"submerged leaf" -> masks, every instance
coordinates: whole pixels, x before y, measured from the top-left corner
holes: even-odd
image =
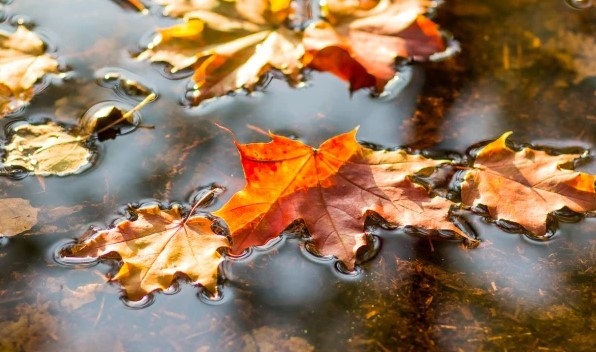
[[[33,87],[37,80],[48,73],[54,73],[58,71],[58,63],[54,58],[44,53],[45,49],[43,41],[35,34],[23,26],[18,26],[14,33],[8,33],[0,30],[0,118],[16,110],[25,105],[30,101],[34,94]]]
[[[107,257],[116,252],[123,263],[114,279],[121,283],[129,299],[138,300],[152,291],[168,289],[179,275],[186,275],[193,283],[202,285],[212,293],[216,293],[218,264],[224,259],[217,249],[229,247],[227,238],[216,234],[211,229],[212,221],[202,216],[194,216],[183,218],[179,207],[175,206],[170,209],[161,209],[156,205],[139,208],[134,211],[136,219],[121,221],[114,228],[95,232],[73,247],[68,255],[75,257]]]
[[[462,202],[469,205],[477,205],[482,204],[486,206],[492,218],[516,222],[535,235],[544,236],[547,229],[546,219],[549,213],[566,207],[577,212],[596,211],[596,197],[595,188],[596,176],[562,167],[582,156],[575,154],[550,155],[543,151],[527,148],[516,151],[506,146],[506,141],[512,132],[507,132],[495,141],[487,145],[477,154],[473,169],[467,171],[462,187]]]
[[[30,202],[28,200],[17,198],[8,198],[6,199],[0,199],[0,236],[14,236],[29,230],[35,225],[37,224],[37,217],[39,210],[31,206]]]
[[[448,230],[467,238],[449,219],[451,201],[438,197],[431,198],[424,188],[410,181],[409,174],[447,162],[443,160],[431,160],[419,155],[409,155],[404,150],[386,151],[375,151],[362,146],[355,140],[356,130],[329,139],[316,149],[294,140],[271,134],[271,143],[237,144],[247,182],[245,188],[236,194],[219,210],[213,213],[226,221],[232,236],[232,252],[238,253],[254,245],[262,245],[272,238],[276,237],[295,220],[303,219],[318,251],[324,255],[335,255],[350,269],[354,267],[356,251],[365,244],[364,221],[369,211],[376,212],[392,224],[399,226],[413,226],[430,230]]]
[[[15,127],[9,137],[9,142],[4,148],[5,154],[3,162],[8,166],[21,166],[36,175],[46,176],[51,175],[63,176],[80,172],[89,165],[93,154],[86,146],[86,139],[72,134],[61,126],[51,122],[45,124],[37,125],[25,124]]]

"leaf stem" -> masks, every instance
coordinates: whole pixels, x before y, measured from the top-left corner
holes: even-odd
[[[133,114],[141,109],[151,102],[155,100],[156,96],[155,92],[150,94],[142,101],[137,105],[130,110],[123,114],[120,118],[99,130],[95,133],[100,133],[111,128],[120,123],[124,121],[129,119]],[[91,135],[87,136],[85,137],[87,138]]]

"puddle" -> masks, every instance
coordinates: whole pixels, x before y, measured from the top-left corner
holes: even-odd
[[[462,1],[448,2],[438,10],[436,20],[460,42],[461,54],[445,61],[407,67],[397,85],[395,96],[376,100],[361,90],[350,96],[346,85],[330,75],[313,72],[305,87],[295,89],[274,78],[263,91],[224,97],[192,109],[183,105],[188,75],[172,80],[166,76],[162,65],[136,61],[131,57],[156,27],[166,27],[177,21],[152,13],[140,14],[109,0],[48,0],[42,8],[34,1],[15,1],[3,6],[3,25],[8,27],[20,18],[45,38],[67,72],[63,80],[52,80],[27,108],[0,122],[0,131],[13,119],[36,121],[47,119],[74,126],[91,107],[115,101],[128,109],[142,100],[142,89],[156,90],[159,98],[139,111],[140,125],[154,125],[98,143],[98,159],[93,167],[76,176],[19,179],[20,171],[0,169],[0,175],[12,174],[14,179],[0,176],[0,197],[24,197],[40,210],[40,219],[29,235],[0,239],[0,350],[51,351],[108,350],[141,351],[241,351],[265,331],[323,350],[367,351],[524,350],[589,350],[593,343],[593,295],[596,218],[589,217],[577,222],[561,222],[553,240],[540,242],[506,232],[474,215],[466,218],[483,240],[478,249],[463,249],[457,242],[428,240],[396,230],[375,230],[380,239],[379,253],[350,275],[338,272],[333,260],[315,257],[304,249],[304,241],[288,237],[235,261],[225,262],[221,297],[212,300],[197,288],[183,282],[168,293],[155,294],[151,302],[123,303],[118,285],[106,284],[104,276],[115,271],[108,263],[79,263],[77,268],[56,263],[53,252],[95,225],[104,228],[123,215],[117,213],[129,204],[147,201],[187,201],[198,188],[215,183],[227,189],[208,210],[215,210],[245,185],[232,137],[214,124],[229,127],[241,143],[268,140],[259,130],[269,130],[316,145],[332,136],[360,125],[358,139],[383,147],[407,146],[446,154],[463,155],[470,146],[512,130],[515,141],[559,148],[594,149],[596,142],[596,118],[593,107],[596,77],[588,75],[596,34],[596,10],[572,10],[564,1],[488,1],[478,5]],[[584,171],[596,173],[595,162],[579,166]],[[140,83],[135,89],[127,80]]]

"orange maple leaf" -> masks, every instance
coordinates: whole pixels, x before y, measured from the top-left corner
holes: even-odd
[[[216,293],[218,265],[223,259],[218,249],[230,246],[226,237],[215,234],[211,229],[212,220],[199,216],[182,218],[179,206],[174,206],[170,209],[161,209],[156,205],[139,208],[135,210],[136,220],[126,220],[119,223],[113,228],[92,233],[70,249],[66,256],[75,257],[112,257],[115,252],[121,257],[123,263],[117,274],[112,280],[117,280],[122,284],[128,298],[132,300],[138,300],[154,290],[167,289],[179,275],[186,275],[193,283],[200,284],[212,293]]]
[[[351,92],[366,87],[374,87],[377,92],[382,92],[387,82],[395,76],[395,62],[398,57],[424,60],[433,54],[445,50],[445,45],[437,25],[422,14],[426,11],[422,1],[414,0],[349,1],[341,0],[327,0],[324,12],[327,22],[315,22],[305,29],[303,41],[306,51],[304,61],[309,67],[322,71],[328,71],[349,82]]]
[[[316,149],[289,138],[271,134],[272,141],[268,143],[237,144],[247,183],[245,188],[237,193],[219,210],[214,213],[227,223],[232,237],[232,253],[239,253],[252,246],[265,244],[269,240],[277,236],[295,220],[302,218],[318,251],[324,255],[334,255],[350,269],[354,268],[356,251],[365,244],[364,221],[369,211],[374,211],[396,226],[414,226],[432,230],[449,230],[467,238],[449,219],[450,201],[439,197],[431,198],[424,188],[410,181],[409,176],[423,169],[435,166],[448,161],[427,159],[422,156],[407,154],[404,150],[386,151],[375,151],[362,146],[355,140],[356,130],[329,139]]]
[[[561,165],[570,163],[581,156],[577,154],[550,155],[543,151],[527,148],[516,151],[506,146],[506,141],[512,132],[507,132],[495,141],[487,145],[477,154],[473,169],[466,172],[462,186],[462,202],[469,205],[485,205],[493,219],[499,219],[516,222],[535,235],[544,236],[547,229],[546,222],[548,213],[566,207],[577,212],[596,211],[596,199],[595,186],[596,176],[580,172],[562,168]]]

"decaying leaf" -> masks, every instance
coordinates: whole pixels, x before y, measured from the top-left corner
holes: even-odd
[[[58,71],[58,64],[56,60],[45,52],[44,42],[34,33],[30,31],[24,26],[18,26],[14,33],[8,33],[0,30],[0,118],[16,110],[25,105],[30,101],[34,94],[33,87],[37,80],[48,73],[54,73]]]
[[[243,352],[311,352],[316,350],[308,341],[301,337],[295,336],[291,336],[286,332],[277,328],[268,326],[264,326],[257,329],[255,329],[250,333],[245,334],[242,338],[244,343]]]
[[[49,350],[60,349],[57,339],[57,334],[59,326],[57,319],[49,312],[49,303],[32,305],[28,304],[20,304],[15,308],[16,316],[11,320],[4,320],[9,318],[4,315],[0,317],[0,351],[37,351],[41,349]]]
[[[295,220],[303,219],[318,251],[324,255],[335,255],[350,269],[354,267],[356,251],[365,244],[364,221],[369,211],[374,211],[396,226],[412,226],[433,230],[449,230],[466,237],[448,218],[452,202],[438,197],[431,198],[425,189],[409,180],[408,176],[426,168],[433,167],[447,161],[427,159],[419,155],[409,155],[404,150],[388,151],[375,151],[362,146],[355,140],[356,130],[329,139],[316,149],[294,140],[272,134],[270,143],[237,144],[247,182],[245,188],[236,194],[215,214],[226,221],[232,236],[232,253],[239,253],[253,245],[262,245],[279,234]]]
[[[80,172],[88,166],[93,154],[86,146],[86,139],[75,135],[61,126],[52,122],[45,124],[36,125],[28,124],[23,124],[16,127],[12,130],[8,143],[4,148],[5,154],[3,162],[9,166],[21,166],[34,174],[43,176],[52,175],[63,176]]]
[[[291,83],[297,83],[301,81],[302,58],[304,51],[301,41],[301,34],[282,26],[290,12],[290,0],[238,0],[233,2],[225,1],[160,1],[166,5],[166,13],[184,17],[184,23],[165,29],[159,29],[157,36],[148,49],[139,55],[139,59],[146,59],[156,62],[166,62],[172,65],[173,72],[190,67],[194,70],[194,103],[243,88],[250,91],[256,86],[268,70],[275,69],[283,73]]]
[[[444,50],[445,46],[437,25],[422,15],[426,11],[424,1],[414,0],[346,1],[342,0],[327,0],[322,10],[327,22],[315,22],[305,29],[303,41],[307,52],[304,61],[308,66],[318,70],[330,72],[349,82],[351,91],[366,87],[373,87],[378,92],[382,92],[386,84],[395,74],[395,62],[398,57],[425,60],[433,54]]]
[[[562,165],[571,163],[582,155],[572,154],[550,155],[543,151],[527,148],[516,151],[506,146],[506,141],[512,132],[507,132],[495,141],[487,145],[477,154],[473,169],[467,171],[462,186],[462,202],[469,205],[485,205],[493,219],[500,219],[518,223],[535,235],[544,236],[547,230],[546,219],[550,212],[566,207],[577,212],[596,211],[596,199],[595,186],[596,176],[564,168]]]
[[[216,234],[211,229],[212,221],[202,216],[181,217],[181,208],[175,205],[170,209],[161,209],[156,205],[139,208],[134,211],[136,219],[122,221],[113,228],[96,232],[82,239],[80,243],[72,247],[68,256],[77,257],[109,257],[115,253],[121,258],[123,263],[114,279],[121,283],[129,299],[138,300],[152,291],[168,289],[179,275],[186,275],[193,283],[202,285],[212,293],[216,293],[218,265],[223,259],[217,249],[229,246],[227,238]]]
[[[17,198],[8,198],[6,199],[0,199],[0,236],[13,236],[24,232],[30,230],[33,226],[37,224],[37,217],[39,210],[31,206],[29,200]]]

